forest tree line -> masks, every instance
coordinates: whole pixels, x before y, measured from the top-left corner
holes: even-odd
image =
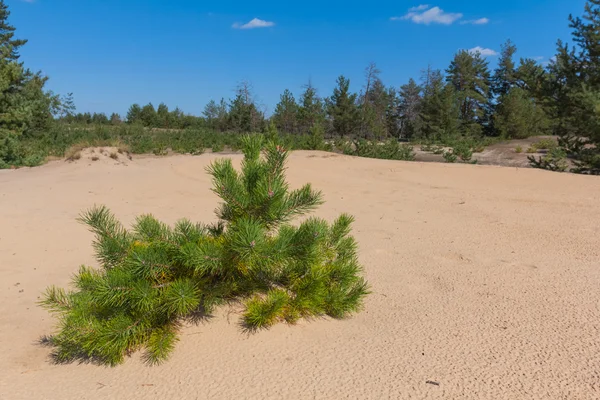
[[[7,164],[21,158],[21,163],[28,164],[26,150],[19,146],[18,140],[41,136],[56,122],[109,125],[130,124],[153,128],[175,129],[200,128],[223,132],[265,132],[268,126],[276,127],[279,132],[295,135],[305,135],[318,130],[331,137],[374,140],[397,139],[433,143],[453,143],[463,140],[472,141],[487,137],[508,139],[550,134],[558,135],[561,150],[575,162],[577,172],[600,174],[600,0],[590,0],[586,3],[583,18],[569,16],[569,24],[572,29],[572,47],[558,40],[556,57],[546,64],[527,58],[515,59],[517,48],[510,40],[503,44],[497,66],[493,69],[482,53],[459,50],[444,71],[427,67],[420,76],[399,87],[385,85],[375,63],[367,65],[360,91],[352,91],[349,78],[340,76],[332,93],[325,97],[309,82],[297,97],[287,88],[281,95],[279,101],[269,118],[258,102],[249,82],[240,83],[233,98],[213,100],[206,105],[200,117],[186,114],[177,108],[171,110],[164,104],[131,105],[126,115],[95,113],[77,113],[72,95],[59,96],[43,89],[48,77],[25,68],[19,60],[18,49],[27,42],[14,37],[15,28],[8,24],[8,7],[0,0],[0,80],[2,95],[0,102],[0,160]]]

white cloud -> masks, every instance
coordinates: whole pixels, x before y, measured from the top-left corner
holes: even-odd
[[[498,55],[498,53],[494,50],[487,48],[483,48],[479,46],[478,46],[469,50],[470,53],[478,53],[485,57],[494,56]]]
[[[465,25],[465,24],[480,25],[484,25],[489,23],[490,21],[489,19],[484,17],[485,18],[481,18],[473,20],[469,20],[461,21],[460,24]]]
[[[245,24],[234,23],[232,27],[236,29],[249,29],[264,28],[276,26],[274,22],[262,20],[257,18],[252,19],[252,20]]]
[[[409,9],[409,12],[416,12],[426,10],[430,8],[430,5],[426,4],[422,4],[424,5],[418,5],[420,6],[413,7]]]
[[[539,61],[544,59],[544,56],[538,56],[533,58],[535,59],[533,60]]]
[[[407,14],[401,17],[392,17],[391,20],[410,20],[415,23],[429,25],[433,23],[446,25],[450,25],[464,16],[460,13],[448,13],[438,7],[429,8],[429,5],[419,5],[421,6],[411,8]]]

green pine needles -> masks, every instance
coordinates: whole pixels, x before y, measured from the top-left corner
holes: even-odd
[[[368,290],[367,283],[360,276],[356,242],[349,234],[353,217],[343,214],[332,225],[318,218],[309,218],[297,226],[287,224],[292,218],[308,213],[322,203],[322,196],[308,184],[297,190],[290,190],[284,175],[288,152],[271,142],[264,146],[262,136],[247,136],[243,141],[244,158],[241,173],[235,170],[230,159],[217,160],[207,170],[213,176],[214,192],[224,201],[216,211],[219,221],[211,225],[196,224],[184,219],[171,228],[149,215],[139,216],[131,230],[125,230],[106,207],[96,207],[84,213],[80,219],[96,236],[93,246],[102,268],[98,270],[82,266],[73,279],[74,290],[70,291],[54,287],[48,289],[41,304],[59,317],[59,330],[49,341],[55,348],[54,357],[61,363],[85,358],[111,365],[123,363],[125,355],[144,348],[147,361],[152,364],[164,361],[174,348],[182,322],[210,314],[214,307],[225,302],[241,301],[245,306],[241,324],[249,330],[266,328],[280,321],[293,323],[302,318],[326,315],[342,318],[359,309]]]

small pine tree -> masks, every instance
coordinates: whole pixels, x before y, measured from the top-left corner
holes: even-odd
[[[147,215],[139,217],[131,230],[126,230],[105,207],[92,208],[80,218],[96,235],[94,249],[103,269],[97,270],[83,266],[73,280],[75,290],[69,291],[54,287],[48,289],[41,304],[59,317],[59,330],[51,339],[57,360],[66,362],[80,358],[89,358],[111,365],[122,363],[126,355],[138,349],[145,349],[147,362],[156,363],[165,360],[174,348],[181,322],[200,313],[210,313],[215,306],[226,301],[241,300],[245,305],[242,322],[250,329],[265,328],[279,321],[293,323],[303,317],[326,315],[342,318],[359,309],[368,290],[366,282],[359,275],[356,242],[349,234],[352,217],[343,213],[332,225],[321,219],[309,218],[297,226],[289,225],[291,218],[308,213],[322,203],[322,196],[308,184],[299,189],[290,191],[284,175],[288,152],[273,143],[268,143],[262,158],[263,136],[244,137],[242,172],[237,172],[229,159],[215,161],[208,169],[214,184],[213,190],[223,201],[217,211],[219,222],[208,226],[181,220],[172,228]]]
[[[140,123],[142,122],[141,117],[141,113],[142,109],[139,104],[135,103],[136,104],[131,105],[127,113],[127,114],[126,118],[128,123],[132,124],[136,123]]]
[[[334,89],[333,95],[328,100],[328,114],[332,121],[333,129],[334,133],[340,137],[347,136],[352,136],[357,132],[357,128],[360,124],[360,117],[359,110],[356,103],[358,94],[350,92],[350,80],[341,75],[337,80],[337,85]]]
[[[570,47],[559,41],[556,61],[550,65],[550,73],[554,78],[555,117],[556,123],[555,129],[559,137],[559,142],[573,160],[575,166],[572,171],[576,172],[600,175],[600,30],[600,0],[587,0],[583,17],[569,17],[570,25],[575,46]]]
[[[277,129],[285,133],[296,133],[298,125],[298,105],[293,95],[290,90],[286,89],[280,97],[280,101],[276,106],[272,120],[275,122]]]

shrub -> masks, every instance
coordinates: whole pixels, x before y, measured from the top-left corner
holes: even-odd
[[[473,151],[469,143],[463,141],[457,143],[452,150],[452,153],[457,156],[464,162],[470,162],[472,158]]]
[[[552,139],[542,139],[534,144],[533,147],[534,147],[538,150],[551,150],[559,146],[556,140]]]
[[[308,149],[313,150],[326,150],[326,144],[324,140],[324,129],[320,123],[315,123],[309,130],[308,140],[307,141],[307,145]]]
[[[425,144],[421,144],[420,149],[421,151],[428,152],[433,152],[433,150],[434,146],[432,144],[428,143],[423,143]]]
[[[412,146],[405,144],[400,144],[397,139],[390,139],[382,143],[372,142],[362,139],[354,141],[352,145],[345,144],[343,150],[344,154],[355,155],[355,156],[371,158],[395,160],[414,161],[415,157],[414,149]]]
[[[532,145],[525,151],[530,154],[537,153],[538,150],[535,145]]]
[[[110,158],[115,160],[119,160],[117,159],[119,158],[117,153],[115,152],[111,152],[110,154]]]
[[[223,143],[219,142],[217,142],[212,145],[212,152],[215,153],[221,152],[224,150],[224,146]]]
[[[444,148],[441,146],[433,146],[433,154],[438,155],[442,155],[444,152]]]
[[[560,147],[556,147],[552,149],[545,155],[536,159],[534,156],[528,156],[531,167],[545,169],[552,171],[564,172],[568,170],[569,165],[566,159],[567,155],[566,151]]]
[[[446,163],[454,163],[456,162],[458,157],[457,156],[453,151],[446,151],[443,153],[443,157]]]
[[[153,154],[157,156],[164,156],[168,155],[168,149],[164,146],[158,146],[153,149]]]
[[[70,147],[66,150],[64,155],[66,160],[68,161],[72,161],[79,160],[81,157],[81,151],[87,147],[85,144],[78,144]]]
[[[518,154],[523,152],[523,150],[522,146],[518,145],[515,148],[515,153],[519,153]]]
[[[166,359],[173,349],[181,323],[187,319],[210,313],[218,303],[238,300],[244,302],[243,324],[249,329],[266,328],[279,321],[296,322],[299,318],[326,315],[340,319],[359,309],[368,290],[366,282],[360,277],[355,240],[349,235],[352,217],[343,213],[333,224],[312,217],[294,227],[288,223],[293,217],[305,214],[322,204],[322,196],[308,184],[297,190],[289,191],[284,174],[288,152],[270,142],[261,158],[262,136],[245,137],[243,144],[244,157],[241,174],[233,168],[231,160],[217,160],[207,169],[213,180],[213,190],[223,201],[217,211],[219,222],[212,225],[196,224],[184,219],[171,228],[149,215],[138,217],[132,230],[126,230],[105,207],[93,208],[79,218],[96,234],[94,249],[103,269],[97,270],[83,266],[73,280],[75,290],[69,291],[54,287],[48,288],[41,304],[59,317],[59,330],[50,340],[57,360],[65,362],[87,357],[110,366],[123,362],[125,356],[138,349],[145,349],[148,363],[157,363]]]

